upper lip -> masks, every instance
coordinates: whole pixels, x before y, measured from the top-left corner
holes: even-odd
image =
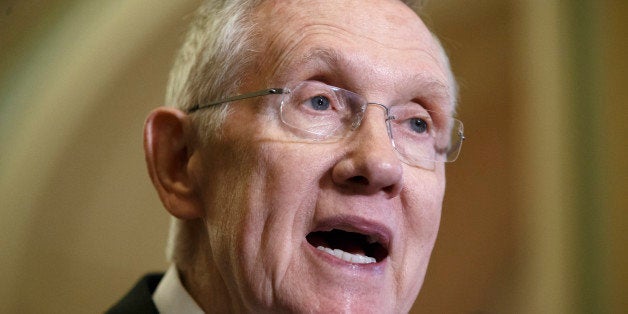
[[[330,231],[334,229],[350,232],[358,233],[367,236],[370,242],[377,242],[385,249],[390,252],[390,245],[393,233],[389,227],[381,223],[361,217],[352,215],[341,215],[337,216],[325,218],[317,222],[314,229],[308,232]]]

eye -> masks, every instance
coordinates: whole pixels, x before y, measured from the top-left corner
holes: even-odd
[[[427,132],[429,126],[427,122],[424,120],[420,118],[413,118],[409,120],[410,126],[413,131],[417,133],[423,133]]]
[[[330,107],[330,99],[324,96],[316,96],[311,98],[310,99],[310,106],[315,110],[321,111],[328,110]]]

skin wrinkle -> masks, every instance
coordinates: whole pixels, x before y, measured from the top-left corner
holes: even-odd
[[[267,293],[265,299],[277,302],[274,292],[279,285],[280,287],[289,266],[281,266],[283,262],[289,262],[293,260],[289,256],[281,260],[277,261],[280,263],[276,271],[270,268],[266,268],[266,272],[269,274],[268,278],[274,278],[273,282],[268,282],[265,288],[258,291],[266,291]],[[294,216],[289,219],[278,219],[277,216],[272,216],[259,219],[269,221],[269,224],[266,224],[261,236],[262,242],[268,251],[276,251],[270,247],[284,244],[291,239],[285,239],[282,241],[272,240],[274,235],[274,231],[266,227],[273,224],[273,221],[295,221]],[[263,172],[255,176],[258,178],[264,178],[264,182],[269,181],[273,181],[273,172],[269,171],[271,177],[265,176]],[[262,139],[255,142],[270,144],[275,141],[266,139]],[[282,156],[285,152],[280,151],[278,157],[277,155],[271,156],[277,159],[281,160]],[[266,264],[263,256],[258,256],[257,260],[262,264]],[[297,229],[292,223],[292,227],[284,225],[286,229],[296,230]],[[265,198],[269,198],[274,193],[269,193]],[[267,301],[267,305],[273,304],[273,302]],[[282,213],[279,215],[287,215],[290,213]],[[298,213],[294,212],[291,214],[295,215]],[[271,205],[273,201],[269,199]],[[303,206],[294,206],[300,208]],[[294,252],[288,252],[292,255]],[[262,183],[260,184],[264,185],[267,183]],[[312,206],[304,206],[308,208]],[[255,209],[253,212],[257,212]],[[293,233],[297,233],[295,230]]]
[[[294,54],[294,49],[310,37],[323,34],[329,34],[345,41],[352,42],[352,32],[346,29],[341,27],[319,22],[319,24],[311,23],[306,23],[299,32],[286,28],[279,28],[268,41],[268,47],[274,47],[276,42],[280,42],[280,37],[288,38],[287,46],[282,49],[270,49],[271,53],[280,55],[274,69],[270,69],[270,74],[268,79],[281,77],[281,73],[279,69],[290,56]],[[432,42],[438,49],[430,49],[426,54],[439,64],[446,64],[445,59],[444,52],[435,38],[430,32],[427,37],[419,38],[419,42]],[[393,47],[367,36],[363,37],[384,49],[409,50],[415,49],[418,47],[410,47],[406,48],[397,46]],[[287,19],[289,21],[296,17],[300,17],[301,12],[296,12]],[[397,15],[389,16],[389,20],[402,21]],[[387,37],[395,36],[395,31],[384,32]],[[356,29],[369,29],[368,25],[357,25]],[[265,17],[271,17],[278,11],[273,11]],[[447,69],[441,69],[443,73],[451,72]],[[426,48],[422,45],[419,50]],[[449,79],[444,79],[444,81],[452,81]],[[348,26],[354,26],[349,23]]]
[[[268,47],[274,47],[276,42],[281,42],[281,38],[287,38],[286,46],[282,49],[270,49],[271,56],[278,55],[276,66],[281,67],[287,58],[293,54],[293,49],[309,38],[318,35],[330,35],[346,41],[352,42],[353,33],[357,29],[368,29],[367,25],[352,25],[350,21],[342,26],[353,26],[353,29],[350,30],[345,27],[338,26],[318,20],[318,21],[310,23],[305,23],[298,32],[287,28],[276,27],[280,30],[275,32],[273,36],[268,39]],[[295,12],[287,18],[288,23],[297,18],[302,19],[306,17],[301,16],[302,12]],[[363,38],[372,42],[384,48],[390,48],[386,44],[367,36]],[[259,14],[263,16],[259,19],[268,19],[279,12],[273,11],[267,15]],[[270,70],[271,77],[276,77],[277,73],[277,68]],[[396,32],[389,32],[384,35],[389,37]],[[401,47],[395,47],[395,49],[405,49]]]
[[[273,278],[273,281],[267,282],[267,290],[269,294],[267,303],[270,305],[277,301],[274,291],[280,286],[287,271],[288,267],[286,264],[293,260],[291,256],[294,252],[288,252],[289,256],[283,260],[279,260],[276,269],[269,267],[264,267],[268,278]],[[263,231],[261,240],[263,240],[268,251],[276,251],[275,247],[283,245],[291,240],[290,238],[285,239],[273,239],[274,235],[274,230],[268,226],[273,225],[273,221],[286,221],[290,222],[294,221],[294,216],[289,219],[281,219],[280,216],[277,220],[273,215],[269,218],[270,223],[265,225]],[[283,226],[287,229],[294,230],[294,224],[287,226]],[[284,213],[280,212],[279,215],[289,215],[289,213]],[[268,200],[271,205],[273,200]],[[268,263],[268,265],[273,265],[273,263]]]
[[[248,297],[239,293],[246,290],[241,287],[245,280],[236,280],[227,272],[222,269],[229,268],[228,261],[219,258],[221,252],[229,252],[230,247],[236,247],[241,246],[236,235],[229,231],[232,221],[244,222],[244,218],[239,211],[223,211],[223,213],[232,218],[206,217],[209,245],[213,248],[211,257],[213,262],[207,262],[217,265],[217,273],[221,277],[231,295],[239,295],[239,299]],[[228,172],[225,177],[231,178],[234,182],[246,182],[248,169],[255,169],[246,165],[255,163],[254,158],[248,150],[243,149],[244,144],[238,144],[239,140],[227,146],[222,145],[222,149],[214,149],[213,154],[205,155],[201,165],[206,166],[216,164],[208,168],[223,169],[230,169],[227,165],[232,162],[242,166]],[[201,175],[202,186],[217,187],[216,193],[210,193],[204,196],[204,208],[233,208],[238,206],[238,201],[247,197],[242,192],[220,182],[229,182],[217,179],[215,182],[209,181],[213,176]],[[239,309],[240,305],[237,299],[230,299],[232,309]],[[241,259],[232,251],[230,260],[236,261]],[[233,138],[233,135],[229,134],[224,128],[224,138]],[[214,215],[219,213],[211,210],[206,212],[206,214]],[[246,275],[235,273],[235,277],[246,277]],[[230,157],[217,159],[217,155]],[[212,289],[211,285],[200,289]],[[217,200],[222,200],[223,204],[217,204]],[[197,274],[203,274],[202,270],[197,270]],[[193,173],[202,173],[201,170]],[[230,158],[235,155],[237,159]],[[223,242],[223,236],[227,235]],[[218,224],[208,223],[217,222]],[[228,197],[220,197],[222,195]]]
[[[301,40],[293,44],[286,48],[278,49],[281,53],[280,61],[276,63],[274,67],[270,69],[270,73],[269,77],[282,81],[284,80],[285,72],[284,68],[291,69],[297,68],[296,66],[301,65],[316,56],[316,52],[319,50],[328,50],[328,52],[320,53],[322,63],[328,63],[334,65],[342,64],[344,66],[349,66],[353,63],[360,63],[361,60],[351,60],[346,58],[345,56],[352,56],[352,58],[360,58],[359,54],[354,54],[347,52],[342,54],[336,52],[335,48],[328,49],[316,48],[313,52],[305,54],[304,60],[299,63],[290,62],[288,58],[295,54],[299,55],[294,51],[299,48],[300,43],[309,39],[306,35]],[[408,50],[415,51],[419,54],[429,56],[430,59],[437,60],[431,52],[425,52],[420,49],[406,49]],[[382,50],[402,51],[405,49],[392,48],[394,47],[383,46]],[[383,70],[376,66],[373,66],[368,69],[375,72]],[[339,40],[346,40],[340,36],[333,34],[333,36],[338,37]],[[320,32],[312,35],[324,34],[324,32]],[[448,80],[444,78],[440,81],[445,82]],[[417,76],[421,76],[421,72],[415,75]],[[388,73],[381,73],[381,76],[383,76]]]
[[[300,265],[294,265],[294,260],[291,258],[284,260],[284,263],[278,267],[280,271],[270,272],[275,275],[270,278],[276,278],[271,284],[273,289],[271,290],[274,291],[279,290],[279,287],[281,287],[284,279],[289,270],[290,266],[294,267],[298,267]],[[298,239],[299,231],[295,224],[292,224],[289,229],[293,230],[293,235],[294,239]],[[280,304],[281,300],[275,297],[273,293],[273,301]],[[308,208],[301,203],[294,207],[298,208]],[[273,231],[266,227],[266,231],[269,236]],[[295,217],[291,217],[290,221],[296,221]],[[299,243],[294,243],[295,246],[299,245]],[[291,255],[295,254],[291,251]],[[296,212],[293,213],[296,215]]]
[[[280,65],[289,68],[312,68],[320,70],[339,68],[343,66],[349,66],[353,63],[358,63],[346,59],[343,54],[334,49],[329,49],[320,47],[316,47],[305,53],[303,57],[291,63]],[[407,82],[416,82],[418,92],[433,96],[426,96],[433,98],[445,98],[449,100],[453,98],[450,94],[446,79],[435,79],[423,73],[418,73],[408,77]],[[343,81],[352,78],[343,78],[338,81]],[[274,75],[281,77],[281,72]],[[338,86],[336,87],[347,88],[344,86]],[[424,91],[432,92],[428,94]],[[400,75],[406,75],[402,73]],[[381,76],[385,74],[384,72]]]
[[[425,178],[434,178],[432,177],[419,176],[420,173],[430,172],[430,170],[420,169],[414,172],[405,172],[408,177],[408,182],[416,182],[422,186],[414,186],[412,188],[422,192],[419,194],[414,194],[409,191],[410,187],[406,184],[403,189],[408,190],[407,197],[401,199],[402,205],[399,209],[416,218],[402,220],[401,222],[405,227],[400,229],[412,232],[417,234],[415,235],[406,234],[401,236],[423,238],[427,236],[429,240],[421,243],[422,248],[425,243],[434,243],[439,228],[439,224],[442,211],[438,211],[436,216],[432,217],[426,209],[440,206],[437,204],[424,204],[431,199],[420,198],[421,195],[428,195],[439,190],[444,190],[445,186],[445,168],[442,168],[443,173],[442,180],[436,180],[436,182],[426,182]],[[436,227],[436,231],[431,233],[427,232],[425,228],[411,224],[412,221],[421,221],[424,225],[428,225],[432,224]],[[406,209],[415,208],[414,204],[423,203],[419,211],[409,211]],[[421,265],[426,268],[429,261],[429,255],[426,259],[421,260]],[[395,279],[398,283],[403,280],[401,274],[406,272],[397,273]],[[420,287],[423,281],[415,283]],[[435,200],[430,200],[433,202],[438,202]],[[429,221],[424,221],[425,217]],[[404,266],[409,268],[409,265]],[[405,252],[407,255],[409,252]],[[400,294],[402,291],[398,291]]]
[[[310,51],[304,54],[304,57],[292,62],[286,60],[297,47],[297,44],[291,48],[282,50],[284,53],[280,60],[271,71],[271,77],[280,82],[286,82],[285,76],[292,74],[283,69],[302,69],[302,75],[303,79],[309,79],[306,75],[309,71],[317,73],[326,72],[328,76],[332,76],[332,69],[337,69],[343,67],[349,67],[354,63],[364,63],[359,60],[355,61],[350,61],[334,49],[314,48]],[[454,99],[451,89],[446,86],[452,85],[447,83],[449,80],[445,77],[437,79],[427,76],[424,72],[420,72],[408,77],[405,81],[408,85],[415,83],[416,95],[405,97],[409,99],[418,99],[417,103],[425,105],[428,110],[441,109],[446,102],[450,109],[444,111],[448,114],[453,114]],[[335,81],[347,83],[347,78],[342,77],[340,78],[333,78],[327,83],[359,93],[361,88],[353,88],[335,83]],[[371,85],[370,91],[376,91],[382,93],[389,93],[404,89],[403,86],[392,89],[382,86],[373,88]],[[382,73],[376,74],[379,67],[371,67],[371,76],[384,76],[395,75],[388,73]],[[419,53],[428,55],[431,60],[438,61],[438,58],[433,57],[431,54],[419,51]],[[382,101],[368,99],[370,102],[383,103]],[[405,102],[402,100],[391,102],[394,104]],[[354,72],[350,69],[343,72],[348,73]],[[358,85],[357,82],[350,85]],[[400,96],[401,99],[406,96]],[[267,86],[271,86],[270,82]],[[327,71],[324,69],[331,69]],[[391,104],[384,104],[390,106]]]
[[[348,311],[365,312],[377,310],[396,312],[408,312],[422,283],[425,270],[437,231],[444,186],[444,168],[442,164],[429,171],[407,166],[399,161],[390,143],[381,111],[369,106],[361,127],[348,138],[336,143],[302,143],[281,137],[288,133],[278,117],[270,121],[271,110],[269,96],[231,104],[230,115],[223,125],[223,135],[196,153],[203,157],[199,161],[200,190],[204,208],[209,210],[206,222],[211,256],[205,262],[215,264],[216,272],[228,289],[225,297],[233,311],[333,311],[340,304]],[[409,19],[411,14],[399,2],[367,1],[357,10],[355,1],[339,1],[343,6],[328,11],[331,18],[349,11],[350,23],[339,21],[337,26],[324,15],[312,20],[314,8],[328,9],[329,2],[314,1],[303,7],[291,2],[274,2],[273,20],[259,19],[259,28],[268,30],[256,45],[265,58],[260,58],[259,71],[267,76],[249,75],[241,89],[249,91],[291,83],[312,77],[335,75],[339,83],[365,95],[368,99],[389,105],[397,101],[420,101],[442,107],[442,101],[435,99],[437,94],[445,94],[438,84],[429,85],[430,81],[450,85],[432,42],[415,38],[430,38],[431,34],[417,19],[398,24],[397,19]],[[387,260],[377,272],[367,273],[354,266],[330,264],[305,242],[304,236],[326,218],[349,215],[380,223],[393,231]],[[305,69],[296,66],[312,49],[333,50],[340,46],[344,49],[335,51],[335,60],[308,60]],[[341,178],[366,174],[372,181],[393,178],[379,186],[358,186]],[[212,297],[192,293],[193,297],[207,310],[212,308]],[[366,36],[372,22],[379,27],[379,32]],[[393,29],[400,29],[393,38],[382,36]],[[387,184],[400,186],[396,192],[386,191]],[[303,25],[323,24],[319,27],[303,30]],[[297,40],[288,40],[294,33],[304,34]],[[347,174],[334,179],[334,169]],[[417,94],[422,84],[430,86]],[[271,6],[262,4],[260,13]],[[392,19],[392,12],[399,12],[398,18]],[[384,11],[385,18],[373,13]],[[416,45],[416,49],[397,48]],[[311,22],[301,23],[301,18]]]

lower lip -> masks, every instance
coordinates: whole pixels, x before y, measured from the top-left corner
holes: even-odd
[[[313,246],[304,238],[303,245],[307,247],[306,251],[308,251],[313,255],[324,262],[324,263],[332,266],[336,269],[344,269],[352,271],[365,272],[376,274],[383,273],[388,257],[387,257],[380,261],[375,263],[361,264],[348,262],[327,253],[318,249]]]

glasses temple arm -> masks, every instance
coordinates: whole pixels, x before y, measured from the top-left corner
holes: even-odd
[[[289,92],[285,89],[281,88],[271,88],[263,90],[244,94],[230,97],[218,101],[214,101],[201,105],[197,104],[190,108],[187,112],[189,113],[212,106],[235,101],[240,100],[262,96],[274,94],[283,94]]]

